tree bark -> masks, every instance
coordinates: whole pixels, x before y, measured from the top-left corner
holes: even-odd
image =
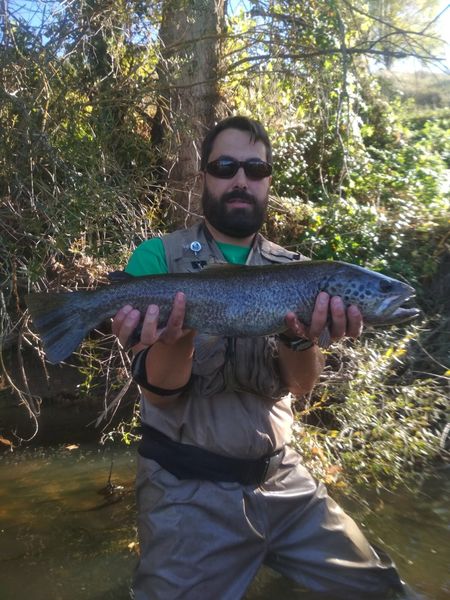
[[[161,50],[158,71],[160,93],[157,117],[153,133],[153,142],[159,145],[163,170],[171,206],[174,210],[172,217],[179,224],[185,224],[200,213],[200,196],[197,176],[201,143],[205,130],[214,124],[220,113],[220,96],[218,91],[220,44],[221,34],[224,28],[224,0],[166,0],[163,7],[160,35]]]

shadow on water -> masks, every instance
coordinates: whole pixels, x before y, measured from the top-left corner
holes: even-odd
[[[136,559],[135,509],[133,488],[136,450],[119,446],[100,447],[86,444],[70,450],[65,447],[28,450],[3,451],[0,455],[0,600],[119,600],[129,598],[128,587]],[[450,481],[448,472],[443,472],[441,476],[427,482],[417,496],[406,491],[391,495],[364,497],[371,509],[365,508],[366,503],[356,503],[340,498],[341,502],[357,521],[374,544],[383,546],[395,560],[403,577],[430,600],[450,599],[449,552]],[[247,593],[246,600],[266,600],[275,598],[309,600],[317,597],[299,591],[295,584],[263,567]],[[112,477],[108,482],[112,460]]]

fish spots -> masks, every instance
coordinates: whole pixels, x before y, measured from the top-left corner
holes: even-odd
[[[340,296],[347,306],[351,304],[363,305],[372,301],[377,291],[374,287],[367,282],[358,280],[342,281],[337,280],[333,281],[329,281],[326,290],[331,296]]]
[[[348,298],[354,301],[358,301],[363,302],[373,296],[373,292],[368,286],[361,283],[360,284],[356,283],[350,283],[348,288],[346,290],[346,294]]]

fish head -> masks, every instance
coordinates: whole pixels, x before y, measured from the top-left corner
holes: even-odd
[[[374,271],[353,265],[342,263],[342,267],[328,279],[327,284],[323,289],[331,295],[341,296],[347,307],[353,304],[359,308],[363,316],[364,323],[377,326],[388,325],[410,321],[420,315],[420,309],[404,306],[404,304],[415,296],[415,289],[408,284]]]

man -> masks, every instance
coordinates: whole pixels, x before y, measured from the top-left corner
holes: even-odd
[[[300,457],[288,446],[293,418],[289,393],[300,396],[312,391],[325,363],[317,341],[331,313],[331,340],[360,336],[363,318],[355,305],[346,310],[341,298],[319,293],[309,328],[287,313],[285,333],[267,338],[214,338],[183,328],[186,299],[181,289],[175,298],[169,321],[163,329],[158,326],[159,307],[151,304],[145,314],[140,341],[134,348],[133,374],[141,389],[141,417],[143,424],[137,479],[138,525],[141,552],[133,587],[135,599],[236,600],[242,597],[263,562],[306,588],[322,593],[327,598],[385,598],[391,591],[404,589],[393,564],[370,545],[352,520],[329,498],[323,485],[318,485],[300,463]],[[242,117],[232,117],[221,122],[207,134],[202,147],[201,170],[205,223],[142,243],[131,258],[126,271],[136,275],[156,273],[197,271],[209,263],[226,262],[252,265],[287,262],[304,258],[269,242],[258,233],[265,219],[271,175],[271,146],[265,130],[258,122]],[[112,329],[124,346],[141,319],[138,311],[127,305],[115,317]]]

